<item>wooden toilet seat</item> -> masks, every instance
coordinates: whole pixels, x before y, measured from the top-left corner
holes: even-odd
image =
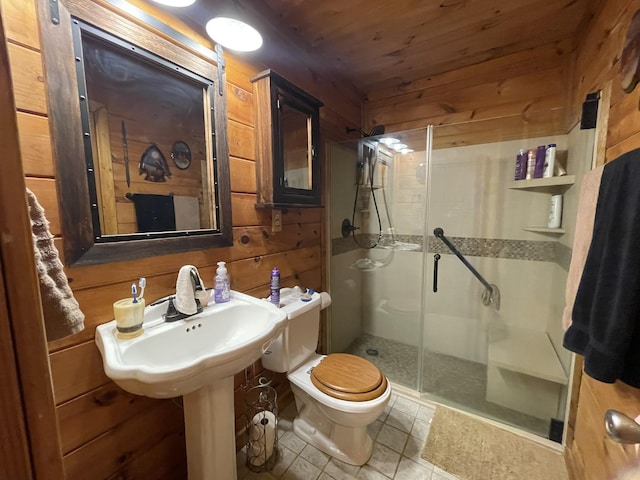
[[[320,391],[332,397],[342,400],[358,402],[372,400],[379,397],[387,390],[387,379],[375,365],[365,359],[349,354],[338,353],[327,356],[311,371],[311,381]]]

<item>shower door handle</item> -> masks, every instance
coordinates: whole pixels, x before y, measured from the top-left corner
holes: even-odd
[[[433,292],[436,293],[438,289],[437,287],[438,275],[438,263],[441,257],[441,255],[436,253],[434,256],[434,261],[433,282]]]

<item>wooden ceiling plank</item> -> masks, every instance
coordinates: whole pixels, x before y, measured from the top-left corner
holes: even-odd
[[[539,32],[535,25],[521,26],[514,24],[507,24],[502,27],[483,32],[478,24],[475,30],[452,33],[449,38],[444,37],[433,40],[435,45],[445,44],[446,47],[434,49],[422,44],[414,44],[401,51],[398,55],[382,56],[376,60],[376,71],[368,73],[366,65],[362,64],[355,65],[352,69],[356,82],[364,92],[368,92],[375,86],[379,88],[383,81],[390,78],[397,84],[399,80],[406,82],[419,77],[415,75],[419,72],[423,76],[432,75],[486,61],[529,48],[537,47],[540,43]],[[558,41],[567,37],[565,32],[569,26],[561,22],[560,27],[544,35],[547,41]],[[548,23],[552,20],[546,17],[540,21]]]
[[[383,49],[380,53],[389,54],[405,44],[407,38],[413,38],[411,45],[428,43],[432,40],[446,36],[454,37],[479,27],[483,30],[489,30],[499,28],[501,24],[512,22],[522,25],[522,15],[526,12],[536,11],[536,18],[543,15],[545,10],[557,11],[558,7],[553,4],[548,6],[539,0],[529,0],[527,3],[502,1],[495,7],[487,8],[486,2],[476,2],[465,4],[467,6],[455,10],[438,8],[433,12],[423,9],[405,10],[395,7],[381,16],[373,17],[375,22],[364,23],[355,30],[353,26],[354,16],[351,25],[347,24],[347,28],[344,33],[344,38],[332,36],[325,39],[332,46],[341,45],[340,52],[349,58],[366,52],[366,46],[372,47],[371,32],[379,31],[377,45]],[[316,44],[315,47],[324,48],[324,45]],[[422,2],[426,4],[437,5],[433,2]]]
[[[459,69],[432,76],[423,77],[414,81],[396,84],[392,86],[371,91],[367,96],[368,101],[365,107],[372,107],[380,103],[386,103],[392,97],[422,90],[437,91],[441,89],[463,88],[468,86],[486,82],[505,79],[546,68],[554,68],[564,65],[572,48],[572,43],[569,39],[525,50]]]

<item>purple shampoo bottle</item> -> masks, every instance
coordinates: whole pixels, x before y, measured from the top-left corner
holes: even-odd
[[[274,267],[271,272],[270,281],[270,299],[271,303],[272,303],[278,307],[280,306],[280,273],[278,268]]]

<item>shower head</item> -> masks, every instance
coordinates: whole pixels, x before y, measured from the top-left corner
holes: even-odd
[[[383,125],[375,125],[371,130],[369,134],[369,136],[374,136],[383,135],[385,132],[385,126]]]
[[[358,132],[363,137],[369,137],[381,135],[385,133],[385,125],[375,125],[368,134],[363,130],[359,128],[354,128],[346,127],[345,131],[348,134],[354,132]]]

